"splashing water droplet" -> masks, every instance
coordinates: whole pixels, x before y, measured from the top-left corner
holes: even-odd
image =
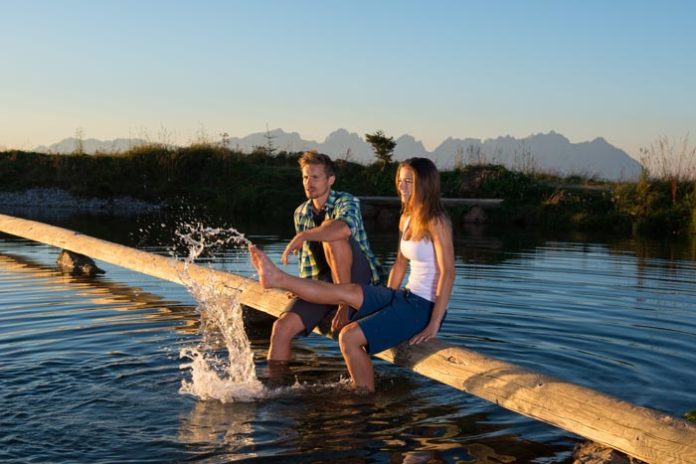
[[[190,360],[181,365],[181,369],[190,369],[191,379],[182,381],[180,392],[196,396],[204,400],[215,399],[224,402],[249,401],[266,396],[266,389],[257,377],[251,346],[244,329],[241,306],[237,298],[238,294],[222,293],[212,283],[194,282],[187,274],[188,266],[204,253],[226,246],[244,247],[251,243],[243,234],[232,228],[225,229],[205,227],[200,223],[185,225],[175,232],[179,240],[188,250],[188,255],[185,260],[185,271],[181,278],[192,295],[197,300],[201,321],[201,342],[195,347],[188,347],[181,350],[180,357]],[[226,358],[220,355],[221,349],[227,352]]]

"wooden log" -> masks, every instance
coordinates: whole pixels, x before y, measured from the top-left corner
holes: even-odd
[[[409,347],[401,347],[378,354],[380,358],[489,401],[510,410],[555,426],[618,450],[649,463],[661,464],[672,463],[696,463],[696,426],[683,420],[651,409],[638,406],[611,396],[512,364],[494,359],[460,347],[455,347],[437,339],[420,345]]]
[[[196,265],[186,266],[183,262],[88,236],[77,232],[37,222],[0,214],[0,231],[67,250],[138,272],[180,284],[185,284],[184,277],[194,282],[204,282],[223,294],[237,295],[241,292],[240,303],[276,316],[280,315],[287,307],[291,301],[282,290],[265,290],[255,281],[230,273],[215,270]]]
[[[504,199],[488,199],[466,198],[442,198],[442,202],[444,206],[478,206],[484,209],[491,209],[498,208],[502,203]],[[359,196],[361,203],[377,205],[400,205],[401,201],[399,197],[381,196]]]
[[[645,407],[640,407],[608,395],[455,346],[436,339],[413,347],[403,345],[381,353],[377,357],[489,401],[510,410],[555,426],[618,450],[651,464],[696,464],[696,425]],[[104,241],[64,229],[0,214],[0,231],[73,251],[139,272],[180,283],[184,265],[167,258]],[[264,290],[254,281],[231,274],[192,265],[188,269],[188,276],[198,282],[215,283],[221,291],[240,292],[242,304],[278,316],[290,303],[283,291]]]

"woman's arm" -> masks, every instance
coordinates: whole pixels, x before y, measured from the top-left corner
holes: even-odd
[[[435,251],[436,262],[439,272],[439,276],[437,284],[435,301],[430,321],[426,328],[418,334],[411,338],[408,344],[417,344],[435,337],[438,331],[448,305],[452,290],[455,276],[454,257],[454,251],[451,227],[449,221],[445,218],[440,218],[431,222],[428,226],[428,230],[432,239]]]
[[[407,260],[398,249],[396,259],[390,271],[387,286],[392,289],[396,289],[400,288],[401,284],[406,273],[407,267]]]
[[[394,289],[398,289],[401,285],[407,269],[407,259],[402,254],[400,250],[400,243],[403,232],[403,226],[405,222],[405,218],[402,214],[400,218],[399,227],[399,239],[397,247],[397,252],[395,261],[390,271],[388,280],[387,287]]]

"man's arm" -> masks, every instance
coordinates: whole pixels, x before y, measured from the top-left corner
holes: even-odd
[[[332,241],[348,239],[352,233],[350,228],[346,222],[341,219],[326,219],[320,226],[307,230],[302,233],[305,241],[331,242]]]
[[[305,230],[296,234],[286,247],[281,257],[281,263],[287,264],[289,254],[296,254],[302,247],[305,241],[330,242],[340,240],[347,240],[351,235],[351,231],[347,223],[339,219],[333,220],[325,220],[320,226]]]
[[[330,242],[340,240],[346,240],[352,235],[360,220],[361,214],[359,200],[351,195],[347,195],[337,199],[332,213],[331,218],[327,218],[320,226],[302,231],[295,236],[290,242],[286,248],[281,258],[282,264],[287,264],[287,260],[290,253],[297,253],[301,248],[305,241]]]

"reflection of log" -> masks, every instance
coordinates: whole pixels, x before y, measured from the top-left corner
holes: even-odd
[[[73,286],[79,288],[79,294],[95,304],[102,305],[109,305],[111,309],[118,311],[149,308],[157,311],[151,313],[147,312],[141,313],[142,318],[163,319],[180,322],[172,328],[178,332],[189,334],[194,334],[198,331],[195,307],[182,305],[177,302],[166,300],[159,295],[146,292],[139,288],[122,284],[109,280],[96,279],[84,276],[61,273],[58,268],[44,265],[25,257],[3,252],[0,255],[0,271],[10,272],[16,275],[25,275],[31,279],[40,280],[44,286],[56,287]]]
[[[452,346],[439,340],[434,340],[414,347],[401,347],[381,353],[379,357],[441,382],[485,399],[511,410],[553,425],[624,452],[649,463],[696,463],[696,426],[684,421],[646,408],[640,407],[598,392],[481,355],[466,349]],[[180,283],[183,264],[174,262],[170,259],[86,236],[72,231],[0,214],[0,231],[81,253],[113,264],[158,277]],[[193,265],[188,270],[189,277],[197,282],[214,283],[220,290],[235,293],[240,290],[243,304],[277,316],[287,307],[288,300],[283,292],[263,290],[254,281],[230,274]]]

